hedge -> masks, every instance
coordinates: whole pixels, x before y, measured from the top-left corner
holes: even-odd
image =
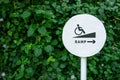
[[[68,19],[77,14],[83,14],[85,13],[93,15],[97,17],[103,22],[106,29],[107,35],[107,40],[105,45],[103,49],[97,55],[88,58],[87,73],[87,79],[90,80],[120,80],[120,40],[120,36],[119,38],[120,32],[120,0],[45,0],[0,0],[0,18],[3,18],[4,22],[0,22],[0,74],[0,80],[79,80],[80,78],[80,58],[71,54],[65,49],[63,45],[61,36],[62,34],[62,30],[64,25]]]

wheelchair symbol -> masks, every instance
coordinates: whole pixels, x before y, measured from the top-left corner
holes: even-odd
[[[83,27],[78,26],[80,25],[78,23],[77,26],[74,31],[75,34],[78,35],[85,34],[85,31],[81,28]]]

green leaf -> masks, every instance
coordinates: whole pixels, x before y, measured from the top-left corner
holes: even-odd
[[[51,62],[55,62],[55,58],[54,60],[53,56],[50,56],[47,60],[47,64],[49,64]]]
[[[24,19],[30,17],[31,13],[28,11],[24,11],[22,15],[20,16]]]
[[[60,62],[56,60],[53,64],[52,62],[52,66],[51,64],[52,68],[56,69],[59,65]]]
[[[43,49],[47,52],[52,52],[53,51],[53,47],[50,45],[48,45]]]
[[[38,32],[43,35],[44,35],[48,32],[47,31],[45,27],[42,27],[38,29]]]
[[[66,65],[64,64],[60,64],[60,68],[65,68]]]
[[[37,25],[31,24],[27,32],[27,36],[29,37],[33,35],[37,27],[35,26]]]
[[[56,40],[53,40],[51,44],[53,45],[57,45],[58,43],[59,42],[55,39]]]
[[[98,10],[99,14],[103,15],[104,14],[104,10],[105,9],[101,8]]]
[[[5,3],[9,3],[11,1],[7,0],[0,0],[3,1]]]
[[[13,32],[9,30],[8,33],[9,36],[12,36]]]
[[[26,69],[26,73],[25,76],[26,78],[30,78],[34,73],[33,69],[30,67]]]
[[[51,36],[47,36],[45,39],[47,43],[50,43],[52,39],[52,37]]]
[[[50,19],[55,17],[52,12],[53,11],[47,11],[44,13],[44,17],[48,19]]]
[[[45,11],[41,9],[39,9],[35,11],[37,13],[35,14],[40,14],[45,13]]]
[[[60,58],[64,61],[66,61],[67,57],[68,56],[64,55]]]
[[[19,17],[19,13],[17,12],[13,12],[15,13],[11,13],[10,16],[11,17]]]
[[[61,33],[60,29],[59,31],[58,29],[56,32],[56,35],[60,35]]]
[[[46,28],[51,28],[52,27],[52,23],[49,19],[49,21],[45,21],[45,24],[43,23]]]
[[[19,72],[20,73],[16,74],[15,80],[17,80],[21,79],[24,75],[24,68],[25,70],[24,65],[21,65],[20,70],[19,68]]]
[[[38,48],[35,48],[34,51],[35,56],[37,57],[41,55],[42,53],[42,49]]]
[[[20,65],[21,63],[21,61],[19,59],[16,63],[16,65]]]
[[[27,32],[27,36],[29,37],[33,35],[34,31],[34,29],[33,28],[29,28]]]

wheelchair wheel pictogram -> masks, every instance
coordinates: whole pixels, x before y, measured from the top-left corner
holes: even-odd
[[[80,24],[77,24],[77,28],[75,28],[74,32],[76,35],[80,35],[84,33],[85,35],[85,31],[82,29],[83,28],[78,25]]]
[[[80,29],[76,28],[75,29],[74,31],[76,35],[81,35],[82,33],[83,32],[78,30]]]

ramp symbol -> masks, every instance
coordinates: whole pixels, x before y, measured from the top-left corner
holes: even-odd
[[[81,29],[83,28],[78,25],[80,24],[77,24],[77,26],[74,31],[74,33],[78,36],[73,37],[76,38],[95,38],[96,36],[96,32],[91,32],[93,33],[84,34],[87,33],[83,30],[85,29]]]

